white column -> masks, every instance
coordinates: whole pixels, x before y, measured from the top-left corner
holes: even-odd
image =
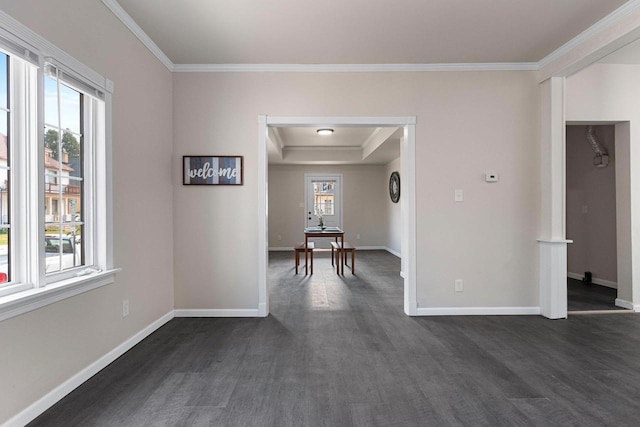
[[[407,315],[414,316],[418,315],[417,276],[416,206],[416,194],[415,133],[416,117],[408,117],[402,142],[401,167],[403,177],[401,182],[402,242],[401,240],[402,271],[404,278],[404,310]]]
[[[542,315],[552,319],[567,318],[567,287],[566,282],[567,264],[567,241],[565,235],[566,226],[565,201],[565,171],[566,167],[565,148],[565,77],[551,77],[540,84],[541,99],[541,208],[539,248],[539,267],[540,307]]]
[[[258,119],[259,132],[258,149],[258,267],[258,314],[261,318],[269,315],[268,284],[267,277],[268,255],[268,177],[267,170],[268,166],[267,155],[267,116],[261,115]]]

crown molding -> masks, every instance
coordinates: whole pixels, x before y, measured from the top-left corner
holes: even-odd
[[[541,69],[549,64],[577,47],[584,42],[596,36],[623,19],[635,11],[640,7],[640,0],[631,0],[626,3],[605,17],[600,20],[572,39],[539,61],[537,66]]]
[[[146,47],[172,72],[232,73],[243,72],[309,72],[435,72],[458,71],[539,71],[544,67],[574,49],[582,43],[600,34],[608,28],[626,17],[640,7],[640,0],[631,0],[626,3],[539,61],[535,62],[493,63],[451,63],[429,64],[174,64],[120,5],[116,0],[101,0]]]
[[[456,63],[444,64],[174,64],[173,72],[418,72],[459,71],[538,71],[538,63]]]
[[[101,0],[127,28],[138,38],[151,53],[155,55],[160,62],[170,71],[174,72],[174,64],[133,19],[119,4],[116,0]]]

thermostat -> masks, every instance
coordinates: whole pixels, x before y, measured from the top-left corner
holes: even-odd
[[[488,182],[498,182],[499,180],[499,175],[495,173],[486,173],[485,176],[485,181]]]

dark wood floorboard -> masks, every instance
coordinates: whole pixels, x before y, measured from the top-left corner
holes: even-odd
[[[583,311],[606,310],[626,310],[615,305],[615,301],[617,297],[617,290],[612,288],[594,284],[588,284],[584,283],[580,280],[568,278],[567,283],[568,311]]]
[[[270,317],[262,319],[175,318],[29,424],[33,426],[472,426],[637,426],[640,415],[640,319],[636,314],[572,316],[568,319],[552,321],[538,316],[407,317],[403,312],[403,292],[399,258],[382,251],[358,251],[356,275],[336,276],[327,253],[317,253],[314,276],[294,275],[293,253],[270,253]]]

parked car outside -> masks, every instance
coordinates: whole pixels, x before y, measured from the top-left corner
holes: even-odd
[[[46,271],[48,273],[69,269],[81,265],[82,260],[81,253],[81,245],[79,240],[79,236],[63,235],[45,235]],[[62,242],[62,254],[59,248]]]

